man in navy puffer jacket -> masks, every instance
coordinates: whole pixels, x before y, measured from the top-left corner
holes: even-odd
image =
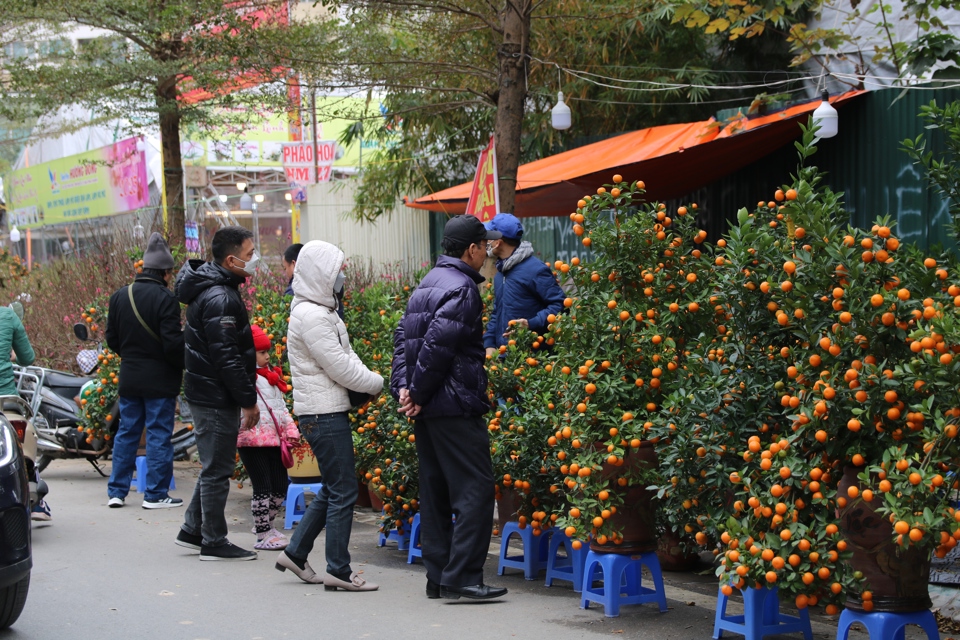
[[[491,242],[491,255],[497,257],[497,273],[494,279],[494,306],[484,336],[484,345],[491,357],[499,346],[507,344],[511,330],[510,322],[527,327],[536,334],[543,334],[547,330],[549,314],[558,315],[563,311],[564,293],[550,269],[535,256],[530,242],[522,240],[524,229],[519,220],[511,214],[501,212],[485,225],[488,229],[500,232],[503,238]]]
[[[485,280],[478,272],[485,259],[488,240],[500,239],[500,233],[486,230],[476,217],[455,216],[446,223],[442,244],[444,253],[414,292],[396,332],[391,391],[401,405],[400,412],[416,419],[414,433],[420,469],[420,501],[422,558],[427,571],[427,597],[489,599],[504,596],[508,590],[483,584],[483,567],[489,547],[493,521],[494,487],[488,432],[483,416],[490,410],[483,343],[482,303],[477,285]]]

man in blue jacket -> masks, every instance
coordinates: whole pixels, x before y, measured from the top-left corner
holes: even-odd
[[[451,218],[445,226],[442,244],[444,253],[413,293],[396,332],[391,391],[400,403],[400,413],[416,419],[414,432],[419,464],[422,558],[427,571],[426,597],[455,599],[464,598],[483,600],[504,596],[508,590],[483,584],[483,567],[489,547],[493,521],[494,485],[489,440],[484,415],[490,411],[482,336],[482,302],[477,285],[485,280],[478,272],[485,260],[488,241],[500,239],[500,232],[486,230],[476,217],[463,215]]]
[[[530,242],[522,240],[524,229],[519,220],[511,214],[501,212],[485,225],[487,229],[499,232],[503,237],[491,242],[490,253],[497,258],[497,273],[494,279],[494,305],[483,339],[488,355],[493,355],[499,346],[507,344],[511,330],[511,320],[515,325],[524,326],[538,334],[543,334],[548,327],[547,317],[552,314],[558,315],[562,312],[565,295],[550,269],[535,256]]]

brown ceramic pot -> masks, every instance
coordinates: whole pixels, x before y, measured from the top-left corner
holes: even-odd
[[[893,543],[894,534],[892,523],[875,511],[874,504],[880,505],[878,499],[868,502],[858,499],[851,501],[845,509],[838,510],[841,531],[853,552],[851,566],[863,573],[868,587],[873,594],[874,612],[909,612],[926,610],[932,606],[928,591],[929,574],[931,561],[931,550],[912,547],[904,549]],[[859,483],[856,467],[846,467],[838,487],[838,494],[846,496],[848,487],[868,488]],[[845,602],[848,608],[858,611],[863,611],[859,598],[851,597]]]
[[[659,538],[656,525],[656,509],[658,508],[654,492],[647,490],[643,483],[620,488],[613,479],[621,474],[621,468],[604,463],[600,477],[610,480],[609,492],[623,496],[622,506],[608,519],[614,529],[621,532],[623,539],[621,544],[608,543],[601,545],[592,540],[590,549],[600,552],[633,555],[657,550]],[[632,449],[627,452],[623,464],[633,470],[655,469],[658,464],[657,454],[652,443],[644,440],[638,449]]]

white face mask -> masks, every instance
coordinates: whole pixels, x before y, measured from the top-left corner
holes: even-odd
[[[337,275],[335,280],[334,287],[334,293],[339,295],[342,291],[344,286],[345,280],[345,273],[341,270]]]
[[[251,277],[255,275],[257,266],[259,265],[260,257],[255,250],[250,260],[246,261],[244,265],[241,270],[247,275]],[[235,257],[238,260],[243,261]]]

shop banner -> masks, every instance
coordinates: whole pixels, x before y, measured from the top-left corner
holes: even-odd
[[[314,142],[301,142],[284,144],[282,150],[282,161],[287,181],[296,201],[301,202],[305,200],[307,186],[321,182],[328,182],[331,176],[332,166],[336,156],[336,142],[332,140],[316,142],[316,162],[314,156]]]
[[[149,200],[146,160],[140,138],[130,138],[105,147],[11,172],[5,180],[8,212],[8,226],[26,229],[130,212],[148,206]]]
[[[496,216],[499,210],[499,201],[497,169],[494,140],[492,135],[488,146],[481,152],[476,173],[467,207],[466,214],[475,216],[482,222],[488,222]]]

